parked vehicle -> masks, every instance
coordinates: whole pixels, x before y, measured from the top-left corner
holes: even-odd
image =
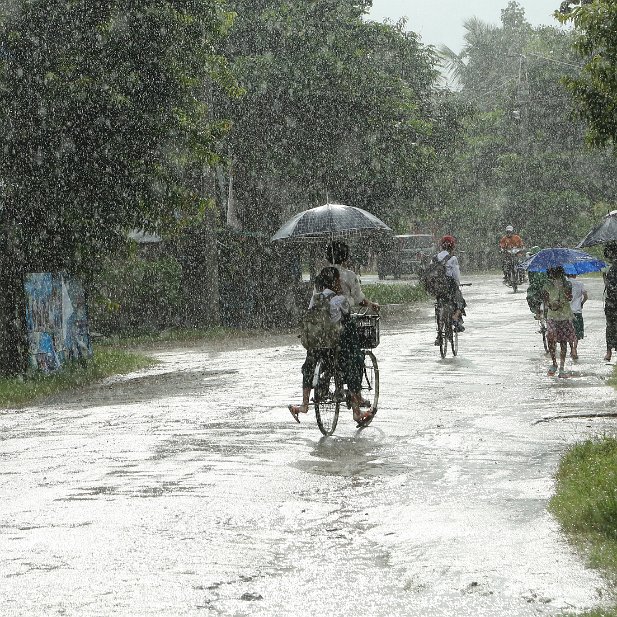
[[[431,259],[433,255],[437,253],[437,247],[434,237],[430,234],[406,234],[394,236],[384,243],[377,257],[377,268],[378,278],[383,279],[390,274],[399,279],[404,274],[417,274]]]

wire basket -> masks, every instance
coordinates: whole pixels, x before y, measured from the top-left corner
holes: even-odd
[[[380,341],[379,326],[379,315],[357,315],[355,318],[356,325],[361,348],[366,349],[372,349],[377,347]]]

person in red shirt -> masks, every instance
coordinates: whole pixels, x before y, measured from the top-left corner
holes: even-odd
[[[523,241],[519,235],[515,234],[513,226],[509,225],[505,228],[506,235],[501,238],[499,242],[499,246],[502,257],[502,267],[504,278],[505,280],[507,278],[508,264],[508,250],[515,248],[523,249],[524,245]]]

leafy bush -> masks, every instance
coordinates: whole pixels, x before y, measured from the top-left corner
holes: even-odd
[[[551,499],[550,508],[566,531],[589,547],[592,564],[606,569],[611,576],[617,577],[617,438],[610,437],[594,440],[589,440],[575,446],[568,451],[561,461],[556,478],[557,483],[555,496]]]
[[[150,260],[134,255],[122,261],[109,262],[94,279],[93,289],[90,295],[90,317],[92,329],[106,333],[148,332],[174,325],[176,317],[182,306],[181,281],[181,266],[175,258],[166,256]]]
[[[362,289],[367,298],[382,305],[389,304],[401,304],[410,303],[427,300],[429,296],[421,285],[399,284],[389,284],[378,283],[362,285]]]

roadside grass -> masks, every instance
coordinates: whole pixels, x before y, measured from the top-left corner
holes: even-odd
[[[587,557],[591,566],[600,569],[613,586],[617,585],[617,437],[605,436],[583,442],[572,447],[562,458],[556,476],[556,492],[550,501],[549,508],[573,542]],[[612,608],[595,610],[584,614],[585,617],[617,617],[617,605]]]
[[[617,363],[613,368],[612,373],[608,380],[609,385],[614,386],[612,387],[617,388]]]
[[[156,364],[156,360],[145,355],[114,348],[101,348],[97,346],[92,360],[84,366],[73,363],[52,374],[47,375],[37,374],[28,375],[24,377],[0,378],[0,408],[17,408],[54,394],[78,388],[106,377],[118,374],[124,374]]]
[[[382,305],[391,304],[404,304],[428,300],[429,296],[421,285],[415,284],[396,284],[370,283],[362,285],[362,289],[367,298]]]
[[[210,340],[219,339],[231,336],[241,336],[240,331],[221,327],[214,327],[210,328],[168,328],[159,332],[141,332],[130,334],[120,334],[102,337],[96,341],[99,347],[105,347],[112,346],[118,348],[127,348],[164,342],[186,342],[202,340]]]

